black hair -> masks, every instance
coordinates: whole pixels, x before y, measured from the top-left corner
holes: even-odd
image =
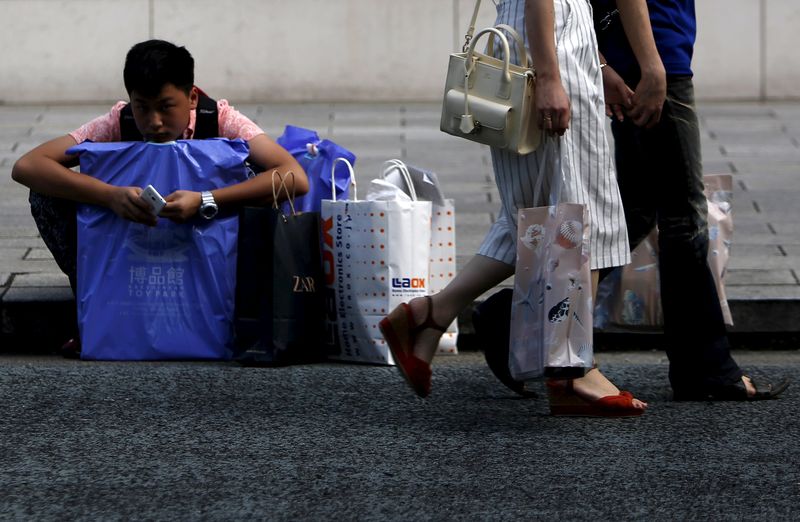
[[[189,94],[194,83],[194,60],[187,49],[162,40],[149,40],[135,45],[127,52],[123,75],[125,87],[129,95],[134,91],[145,97],[155,97],[168,83]]]

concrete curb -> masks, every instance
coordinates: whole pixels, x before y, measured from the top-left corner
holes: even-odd
[[[65,341],[74,335],[72,318],[77,314],[69,287],[17,287],[0,289],[0,352],[29,353],[52,353]],[[734,300],[729,302],[735,325],[729,328],[729,338],[734,349],[765,350],[784,350],[800,348],[800,324],[794,319],[800,316],[800,300],[788,299],[767,299],[763,300]],[[666,339],[661,331],[612,328],[596,330],[596,351],[663,350],[666,345]],[[472,321],[473,310],[481,301],[476,301],[459,316],[459,349],[463,351],[473,351],[482,349],[476,343]]]

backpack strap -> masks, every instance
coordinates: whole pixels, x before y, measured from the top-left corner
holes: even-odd
[[[196,114],[196,124],[193,139],[203,139],[219,137],[218,111],[217,102],[200,91]]]
[[[196,113],[195,131],[192,139],[204,139],[218,137],[219,133],[218,115],[217,102],[200,91]],[[136,126],[130,103],[127,103],[120,112],[120,121],[121,141],[142,141],[143,137]]]
[[[121,141],[142,141],[143,137],[136,126],[132,111],[131,104],[127,103],[120,112],[120,121]]]

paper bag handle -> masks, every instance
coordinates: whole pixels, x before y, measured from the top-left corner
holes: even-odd
[[[336,164],[339,162],[344,162],[348,169],[350,177],[350,181],[353,191],[352,201],[358,201],[357,194],[357,185],[354,170],[352,165],[345,157],[338,157],[334,159],[331,169],[331,179],[332,201],[337,201],[336,197],[335,172]]]
[[[282,191],[285,191],[287,195],[287,200],[291,210],[291,215],[293,216],[297,215],[294,203],[296,196],[294,181],[295,175],[291,170],[286,173],[286,178],[278,171],[274,170],[272,174],[273,208],[275,209],[279,209],[278,198]],[[286,184],[286,179],[291,176],[293,182],[291,195]],[[277,192],[275,186],[275,179],[276,173],[280,181]]]
[[[385,179],[386,174],[394,168],[399,171],[409,190],[409,195],[414,202],[418,200],[411,176],[405,163],[397,159],[392,159],[385,162],[381,170],[381,179]]]

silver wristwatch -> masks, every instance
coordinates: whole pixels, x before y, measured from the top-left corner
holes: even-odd
[[[199,208],[199,214],[204,218],[209,220],[213,218],[217,215],[218,211],[218,207],[212,194],[210,191],[205,191],[201,193],[201,204]]]

